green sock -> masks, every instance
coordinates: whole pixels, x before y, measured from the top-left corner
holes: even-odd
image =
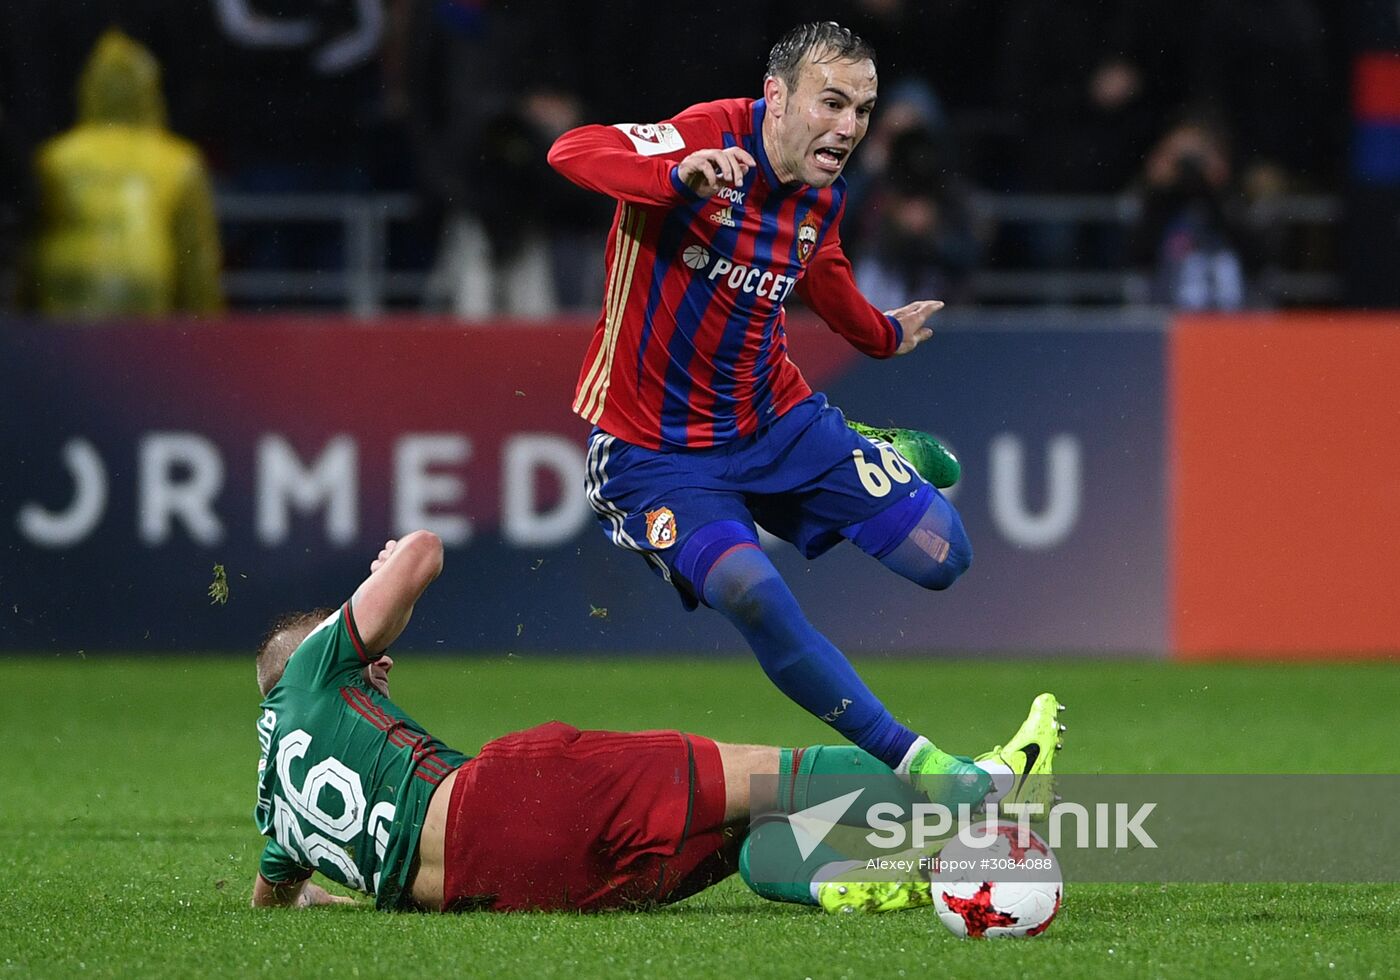
[[[860,814],[877,802],[894,801],[907,813],[914,803],[924,802],[925,798],[874,756],[854,746],[819,745],[807,748],[780,749],[777,808],[779,812],[792,813],[840,797],[857,789],[862,790]]]
[[[852,745],[822,745],[780,749],[776,810],[783,814],[798,812],[861,789],[862,793],[851,812],[854,825],[863,826],[866,809],[879,802],[895,802],[906,812],[926,799],[876,757]],[[772,901],[814,905],[810,887],[816,873],[829,864],[845,862],[850,858],[825,843],[818,844],[805,860],[802,856],[789,822],[780,818],[762,822],[751,831],[740,852],[740,873],[744,881],[758,895]]]
[[[926,798],[872,755],[854,746],[819,745],[801,748],[780,749],[776,810],[781,814],[795,813],[859,790],[861,795],[849,811],[853,825],[864,827],[867,808],[881,802],[895,802],[903,812],[911,812],[914,804],[926,802]],[[780,817],[760,822],[750,833],[740,852],[740,875],[757,895],[772,901],[815,905],[810,889],[815,874],[825,866],[851,859],[823,841],[804,860],[789,821]]]

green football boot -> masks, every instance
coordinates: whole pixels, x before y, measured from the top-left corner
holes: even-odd
[[[951,755],[929,743],[919,750],[909,765],[909,777],[911,785],[922,792],[930,802],[953,808],[963,803],[976,810],[994,786],[993,777],[967,757]]]
[[[956,484],[961,477],[961,466],[955,455],[930,434],[919,430],[903,428],[879,428],[854,421],[848,420],[847,425],[858,434],[874,442],[888,443],[926,480],[938,489],[946,489]]]
[[[1044,818],[1055,801],[1053,777],[1053,762],[1056,752],[1064,747],[1059,737],[1068,729],[1059,720],[1059,713],[1065,709],[1052,693],[1043,693],[1034,700],[1027,718],[1009,742],[977,757],[974,761],[998,763],[1010,769],[1011,776],[999,775],[996,780],[999,791],[1009,778],[1010,786],[996,802],[1004,809],[1028,803],[1041,805],[1038,817]]]

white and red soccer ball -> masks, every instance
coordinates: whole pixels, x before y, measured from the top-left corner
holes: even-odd
[[[1032,831],[1024,836],[1016,823],[1002,822],[972,828],[970,834],[977,839],[995,833],[995,838],[987,846],[975,847],[955,837],[943,847],[930,873],[934,906],[940,920],[955,935],[962,938],[1015,938],[1040,936],[1056,916],[1063,896],[1063,879],[1057,862],[1046,842]],[[1006,869],[1012,864],[1018,867],[1014,872]]]

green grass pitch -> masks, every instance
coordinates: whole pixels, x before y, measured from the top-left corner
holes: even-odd
[[[736,976],[892,978],[902,976],[1395,976],[1400,959],[1400,885],[1069,885],[1062,914],[1043,938],[1020,942],[965,942],[948,935],[927,910],[875,917],[836,917],[758,900],[736,880],[672,908],[645,914],[464,916],[389,915],[362,908],[251,910],[247,899],[261,841],[251,824],[256,758],[256,695],[251,660],[89,657],[7,658],[6,753],[0,773],[0,972],[25,976],[351,976]],[[1400,696],[1400,665],[1198,667],[1134,662],[1005,661],[985,664],[871,658],[858,666],[895,711],[954,751],[976,751],[1011,734],[1034,693],[1050,688],[1068,704],[1068,749],[1057,768],[1077,772],[1394,772],[1393,733]],[[725,740],[801,744],[832,740],[826,728],[783,700],[748,659],[619,661],[535,658],[417,659],[405,654],[394,671],[395,698],[437,735],[468,752],[498,734],[556,717],[583,727],[681,727]]]

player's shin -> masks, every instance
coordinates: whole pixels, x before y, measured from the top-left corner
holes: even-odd
[[[842,653],[807,621],[794,597],[765,555],[757,548],[732,551],[716,562],[704,579],[703,591],[705,602],[725,615],[743,634],[768,677],[787,696],[891,768],[900,761],[918,736],[897,722],[861,679]]]

